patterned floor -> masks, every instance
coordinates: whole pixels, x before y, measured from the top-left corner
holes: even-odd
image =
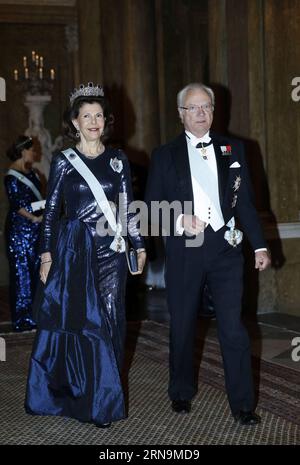
[[[218,343],[213,334],[208,334],[203,341],[203,334],[200,330],[198,345],[201,349],[201,367],[199,373],[199,391],[193,402],[192,412],[188,415],[180,416],[172,412],[166,392],[168,377],[168,325],[150,321],[128,323],[127,359],[129,395],[129,419],[117,423],[107,430],[100,430],[92,425],[80,423],[71,419],[55,417],[34,417],[26,415],[23,409],[23,402],[27,368],[33,337],[33,333],[5,334],[7,352],[6,362],[0,362],[0,444],[98,444],[145,445],[264,444],[284,444],[293,445],[300,444],[300,423],[299,374],[296,370],[271,362],[256,359],[256,376],[259,376],[259,396],[258,411],[262,416],[262,424],[254,427],[240,427],[235,424],[229,412],[223,382],[223,373]]]

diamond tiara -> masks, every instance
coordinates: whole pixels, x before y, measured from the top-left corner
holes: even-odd
[[[104,93],[103,88],[99,85],[94,86],[92,82],[89,82],[87,86],[83,85],[85,84],[80,84],[80,85],[78,89],[75,88],[73,92],[70,95],[70,104],[72,105],[75,99],[78,97],[82,96],[87,97],[91,96],[98,97],[104,97]]]

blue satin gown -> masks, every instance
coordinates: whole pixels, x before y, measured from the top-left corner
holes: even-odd
[[[41,252],[51,251],[53,261],[46,284],[36,301],[36,317],[38,327],[30,363],[25,404],[27,413],[43,415],[61,415],[75,418],[83,422],[104,423],[116,421],[125,418],[124,399],[120,376],[124,348],[125,326],[125,290],[127,267],[125,254],[116,252],[108,247],[113,240],[112,236],[100,237],[98,227],[103,216],[87,183],[61,152],[53,158],[48,185],[48,192],[43,224]],[[143,247],[144,243],[131,214],[127,214],[127,205],[132,199],[132,192],[129,165],[126,155],[121,151],[107,148],[104,153],[93,159],[89,159],[76,150],[77,155],[84,161],[100,183],[109,201],[113,201],[120,209],[119,194],[123,194],[121,201],[127,224],[131,219],[128,232],[129,238],[135,248]],[[112,168],[111,160],[117,158],[122,166],[120,173]],[[61,209],[65,214],[61,218]]]
[[[32,315],[32,303],[38,277],[39,258],[38,255],[38,243],[40,228],[40,223],[33,223],[28,219],[18,213],[22,207],[32,214],[31,203],[38,200],[32,190],[14,176],[10,175],[6,175],[4,179],[5,188],[9,202],[9,211],[6,220],[5,230],[6,242],[10,276],[9,280],[10,288],[10,302],[11,316],[13,328],[17,331],[32,329],[35,325]],[[28,174],[20,173],[31,181],[40,192],[41,184],[34,171],[30,171]]]

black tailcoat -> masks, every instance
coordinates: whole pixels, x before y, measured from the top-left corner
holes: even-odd
[[[187,236],[174,233],[178,212],[171,216],[170,234],[166,238],[166,280],[168,304],[171,317],[170,326],[170,375],[169,394],[172,399],[191,399],[196,392],[193,364],[195,330],[202,289],[205,282],[209,282],[217,318],[218,332],[224,363],[226,388],[231,408],[234,414],[240,409],[251,410],[254,406],[254,400],[248,335],[240,319],[243,282],[243,258],[240,245],[233,248],[224,238],[224,234],[227,229],[226,225],[216,232],[209,226],[205,229],[203,246],[199,247],[186,247]],[[220,204],[225,224],[234,216],[240,227],[247,236],[254,250],[266,247],[258,217],[253,201],[253,194],[245,157],[242,141],[211,133],[216,158]],[[153,201],[179,202],[183,206],[188,200],[192,207],[190,213],[192,213],[194,202],[186,137],[183,133],[173,141],[154,150],[152,156],[146,191],[146,201],[149,207]],[[226,155],[220,149],[227,145]],[[240,184],[237,189],[236,179],[240,177]]]

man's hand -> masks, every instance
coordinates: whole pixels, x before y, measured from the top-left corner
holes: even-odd
[[[266,251],[257,251],[259,252],[255,252],[255,268],[261,271],[265,270],[271,263],[271,260],[268,252]]]
[[[206,224],[206,223],[202,221],[195,215],[190,215],[184,214],[181,221],[181,224],[185,231],[186,232],[192,235],[198,235],[199,233],[204,231]]]

